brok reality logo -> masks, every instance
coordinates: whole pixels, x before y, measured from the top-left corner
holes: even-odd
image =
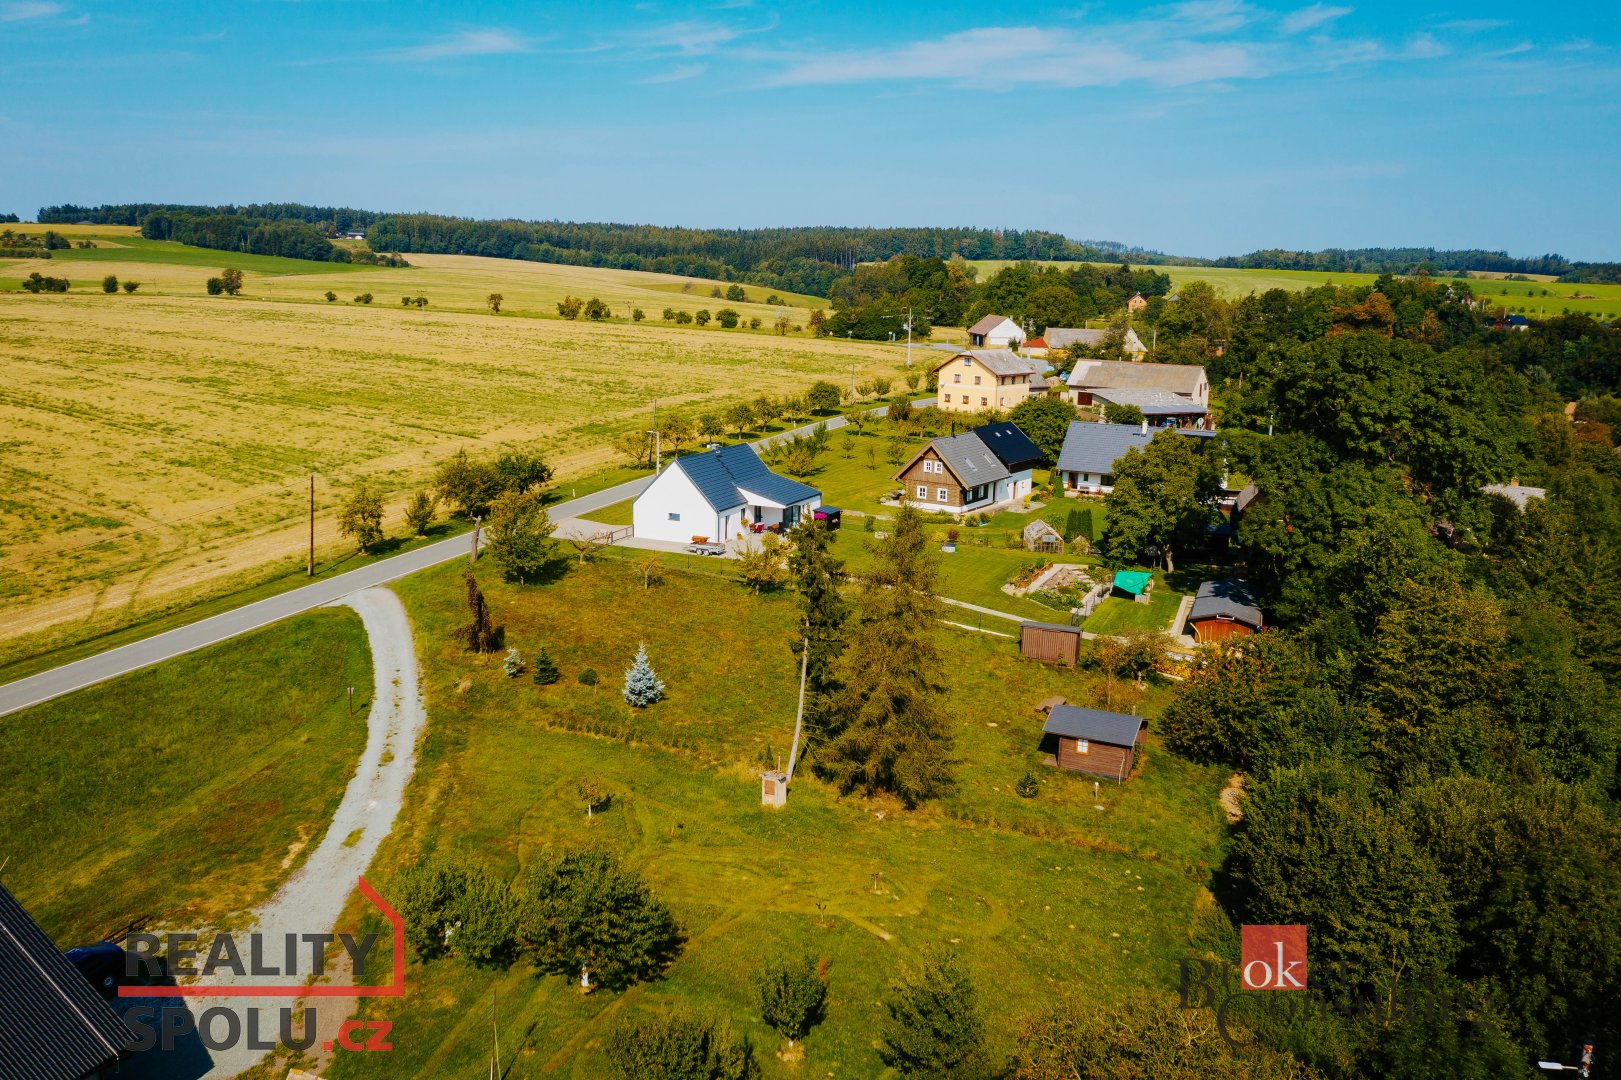
[[[379,943],[379,934],[285,933],[222,933],[212,938],[204,955],[198,933],[132,934],[126,940],[126,983],[117,990],[122,998],[233,999],[289,999],[289,1006],[275,1010],[277,1017],[264,1016],[272,1010],[254,1001],[209,1006],[196,1013],[186,1005],[135,1004],[123,1014],[126,1025],[137,1038],[132,1049],[172,1051],[184,1041],[194,1039],[213,1052],[245,1046],[247,1050],[268,1051],[280,1046],[302,1051],[312,1048],[318,1029],[318,1006],[312,1003],[304,1009],[302,1033],[293,1033],[294,1003],[296,999],[402,997],[404,992],[405,950],[403,918],[361,876],[357,888],[388,919],[392,929],[392,980],[386,985],[363,985],[367,961]],[[323,1048],[353,1051],[391,1050],[390,1020],[347,1020]],[[352,981],[344,985],[306,983],[303,978],[324,975],[327,950],[336,943],[351,960]],[[161,968],[174,978],[200,976],[205,982],[150,986],[150,975]],[[256,982],[252,979],[283,978],[282,982]]]
[[[1260,926],[1243,925],[1241,929],[1241,984],[1245,990],[1305,990],[1307,983],[1307,928],[1301,925]]]
[[[1290,1023],[1330,1013],[1352,1022],[1367,1020],[1383,1025],[1412,1020],[1434,1021],[1443,1017],[1467,1024],[1476,1038],[1488,1029],[1494,1005],[1486,995],[1439,987],[1430,981],[1376,986],[1337,965],[1319,965],[1316,977],[1310,977],[1307,959],[1308,932],[1304,925],[1242,925],[1238,969],[1225,961],[1191,958],[1179,960],[1180,1008],[1211,1010],[1221,1037],[1234,1047],[1242,1046],[1231,1023],[1235,1016],[1253,1020],[1264,1014],[1276,1023]]]

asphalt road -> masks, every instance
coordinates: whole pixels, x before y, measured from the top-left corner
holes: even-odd
[[[0,716],[252,631],[295,614],[334,602],[351,594],[466,555],[471,541],[465,533],[320,581],[5,684],[0,686]],[[645,477],[549,506],[553,520],[582,516],[636,496],[652,479]],[[773,436],[761,443],[812,430],[812,424]],[[846,425],[843,416],[825,421],[830,430]],[[919,407],[934,403],[931,397],[913,402]]]

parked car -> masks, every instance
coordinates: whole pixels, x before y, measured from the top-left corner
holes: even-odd
[[[71,948],[65,951],[64,956],[81,974],[107,998],[116,997],[118,986],[140,982],[140,978],[129,976],[128,957],[124,949],[113,942],[101,941],[90,945]]]

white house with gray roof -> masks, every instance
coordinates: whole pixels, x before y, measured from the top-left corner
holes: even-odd
[[[1024,338],[1024,333],[1019,324],[1012,319],[999,315],[991,314],[985,316],[968,328],[969,345],[1000,350],[1016,344]]]
[[[743,444],[674,459],[633,502],[633,532],[636,537],[685,543],[699,536],[720,544],[755,530],[755,526],[789,528],[821,506],[820,490],[769,471],[751,445]]]

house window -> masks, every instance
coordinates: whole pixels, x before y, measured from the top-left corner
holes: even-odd
[[[672,512],[667,514],[667,519],[671,521],[680,521],[682,516],[678,513]]]
[[[980,399],[981,406],[985,406],[989,403],[986,397],[982,396]]]
[[[972,357],[963,357],[963,365],[972,365]]]
[[[974,384],[979,385],[983,382],[980,376],[976,375],[974,378]]]
[[[936,489],[937,493],[937,501],[942,502],[947,502],[949,498],[948,493],[948,489],[944,487],[940,487]]]
[[[951,395],[948,393],[943,395],[944,402],[949,403],[951,402]]]
[[[961,383],[961,374],[959,371],[958,373],[954,373],[954,377],[953,381],[956,383]]]
[[[928,490],[926,485],[917,485],[916,490],[916,497],[920,500],[927,500],[928,496]]]
[[[1075,739],[1075,749],[1077,753],[1089,753],[1089,739]]]

